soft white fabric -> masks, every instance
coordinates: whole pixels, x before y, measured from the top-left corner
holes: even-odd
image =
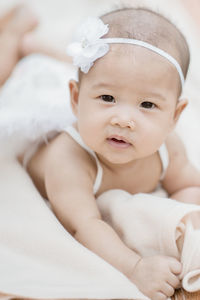
[[[165,176],[165,174],[169,164],[169,156],[167,147],[165,143],[164,144],[163,143],[159,149],[159,153],[162,164],[162,169],[161,180],[163,180]]]
[[[52,136],[55,132],[60,131],[75,120],[70,107],[68,83],[69,79],[76,78],[75,70],[70,66],[53,59],[49,57],[38,54],[34,54],[25,58],[18,63],[10,77],[4,85],[0,92],[0,140],[4,141],[4,149],[12,154],[18,154],[27,149],[27,152],[32,151],[32,147],[37,143],[43,142],[47,140],[48,136]]]
[[[101,19],[93,17],[89,17],[80,27],[74,35],[76,41],[67,46],[67,54],[72,56],[74,65],[80,68],[82,72],[87,73],[93,65],[96,60],[101,57],[105,55],[109,50],[109,46],[105,43],[99,43],[100,38],[108,33],[109,28],[107,23],[106,26]]]

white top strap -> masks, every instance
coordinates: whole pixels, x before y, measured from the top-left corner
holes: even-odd
[[[78,144],[94,157],[95,160],[97,165],[97,173],[94,185],[93,186],[93,190],[94,194],[96,194],[100,187],[102,179],[103,174],[103,170],[99,161],[94,151],[93,151],[88,147],[86,146],[81,137],[78,131],[72,126],[68,126],[64,131],[68,133]]]
[[[159,149],[159,153],[162,164],[162,172],[160,180],[163,180],[166,172],[167,166],[168,168],[169,160],[168,151],[166,145],[164,144],[163,143]]]

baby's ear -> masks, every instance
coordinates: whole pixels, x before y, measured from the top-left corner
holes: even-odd
[[[77,116],[78,110],[78,106],[79,90],[79,86],[78,82],[74,80],[70,80],[69,83],[70,98],[71,106],[73,112],[75,116]]]
[[[180,98],[177,103],[176,108],[174,115],[174,122],[176,123],[178,120],[181,114],[188,104],[188,100],[183,98]]]

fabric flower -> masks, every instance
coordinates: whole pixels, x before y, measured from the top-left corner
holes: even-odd
[[[86,20],[79,29],[76,36],[75,42],[71,44],[67,47],[67,54],[73,57],[73,63],[80,68],[82,72],[87,73],[97,59],[105,55],[109,50],[109,45],[101,41],[101,37],[105,35],[109,31],[108,25],[105,25],[100,18],[95,18],[91,17]]]

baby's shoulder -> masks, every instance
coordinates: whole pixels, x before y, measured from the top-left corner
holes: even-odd
[[[85,169],[89,170],[91,169],[95,169],[96,167],[94,160],[89,153],[78,144],[68,133],[64,132],[63,132],[59,134],[54,138],[54,139],[49,142],[47,150],[47,162],[45,163],[49,164],[53,161],[53,165],[56,167],[68,168],[72,168],[77,170],[81,169]]]

